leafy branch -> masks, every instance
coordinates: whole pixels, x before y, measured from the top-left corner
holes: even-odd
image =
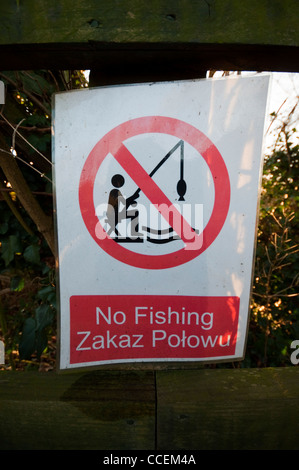
[[[38,362],[45,350],[55,351],[55,335],[56,299],[55,276],[55,248],[52,197],[43,197],[52,193],[51,172],[52,167],[51,154],[51,97],[54,92],[87,86],[81,71],[69,71],[65,72],[42,70],[36,71],[0,72],[0,78],[5,82],[6,88],[5,104],[0,109],[0,292],[0,338],[5,339],[7,353],[11,367],[20,367],[18,360],[23,361],[23,367],[31,367],[34,363],[34,356]]]

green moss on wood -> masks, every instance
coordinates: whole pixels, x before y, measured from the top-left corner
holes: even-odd
[[[145,449],[174,450],[299,450],[298,439],[299,405],[298,399],[299,383],[299,367],[266,369],[219,369],[134,371],[101,370],[87,373],[48,374],[15,372],[4,372],[0,374],[0,449],[78,449],[128,450]]]
[[[7,0],[0,4],[1,27],[0,34],[0,44],[86,43],[90,41],[119,43],[142,42],[154,43],[159,42],[214,44],[257,44],[299,46],[298,20],[299,12],[299,2],[295,0],[253,0],[249,1],[229,0],[153,0],[149,3],[138,0],[112,0],[108,1],[88,0],[38,0]]]

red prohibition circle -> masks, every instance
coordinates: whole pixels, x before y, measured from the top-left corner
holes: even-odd
[[[222,228],[227,216],[230,202],[230,188],[229,175],[224,160],[215,145],[203,133],[193,126],[185,122],[172,118],[160,116],[147,116],[130,120],[121,124],[110,131],[96,144],[88,156],[82,170],[79,186],[79,203],[83,220],[91,236],[100,247],[111,256],[124,263],[138,268],[149,269],[163,269],[176,267],[192,260],[201,254],[214,242]],[[210,218],[203,231],[202,236],[203,241],[199,249],[192,250],[183,248],[171,253],[160,255],[145,255],[129,250],[109,237],[99,223],[94,203],[93,192],[96,176],[101,164],[108,154],[116,155],[120,148],[127,139],[139,135],[149,133],[161,133],[171,135],[183,140],[193,146],[206,162],[213,177],[215,196],[213,208]],[[96,233],[96,227],[100,228],[104,236],[99,237]]]

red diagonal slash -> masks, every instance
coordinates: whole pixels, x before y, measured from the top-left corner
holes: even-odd
[[[126,145],[121,144],[120,148],[114,155],[114,157],[127,173],[134,181],[161,214],[167,222],[174,230],[185,244],[185,250],[197,250],[201,248],[202,244],[202,236],[198,235],[164,193],[125,146]]]

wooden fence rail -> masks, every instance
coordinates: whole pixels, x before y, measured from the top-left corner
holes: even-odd
[[[299,4],[298,0],[157,0],[148,2],[139,0],[43,0],[8,0],[0,3],[0,70],[49,69],[83,69],[100,68],[103,74],[108,74],[107,81],[125,70],[136,77],[141,73],[148,76],[158,68],[161,75],[169,74],[170,79],[199,76],[202,71],[214,68],[221,70],[251,70],[299,72],[298,60],[299,34],[298,26]]]
[[[164,450],[298,450],[299,410],[299,367],[284,368],[250,369],[150,370],[136,370],[132,371],[104,370],[89,372],[58,374],[54,373],[0,372],[0,449],[13,450],[60,450]]]

